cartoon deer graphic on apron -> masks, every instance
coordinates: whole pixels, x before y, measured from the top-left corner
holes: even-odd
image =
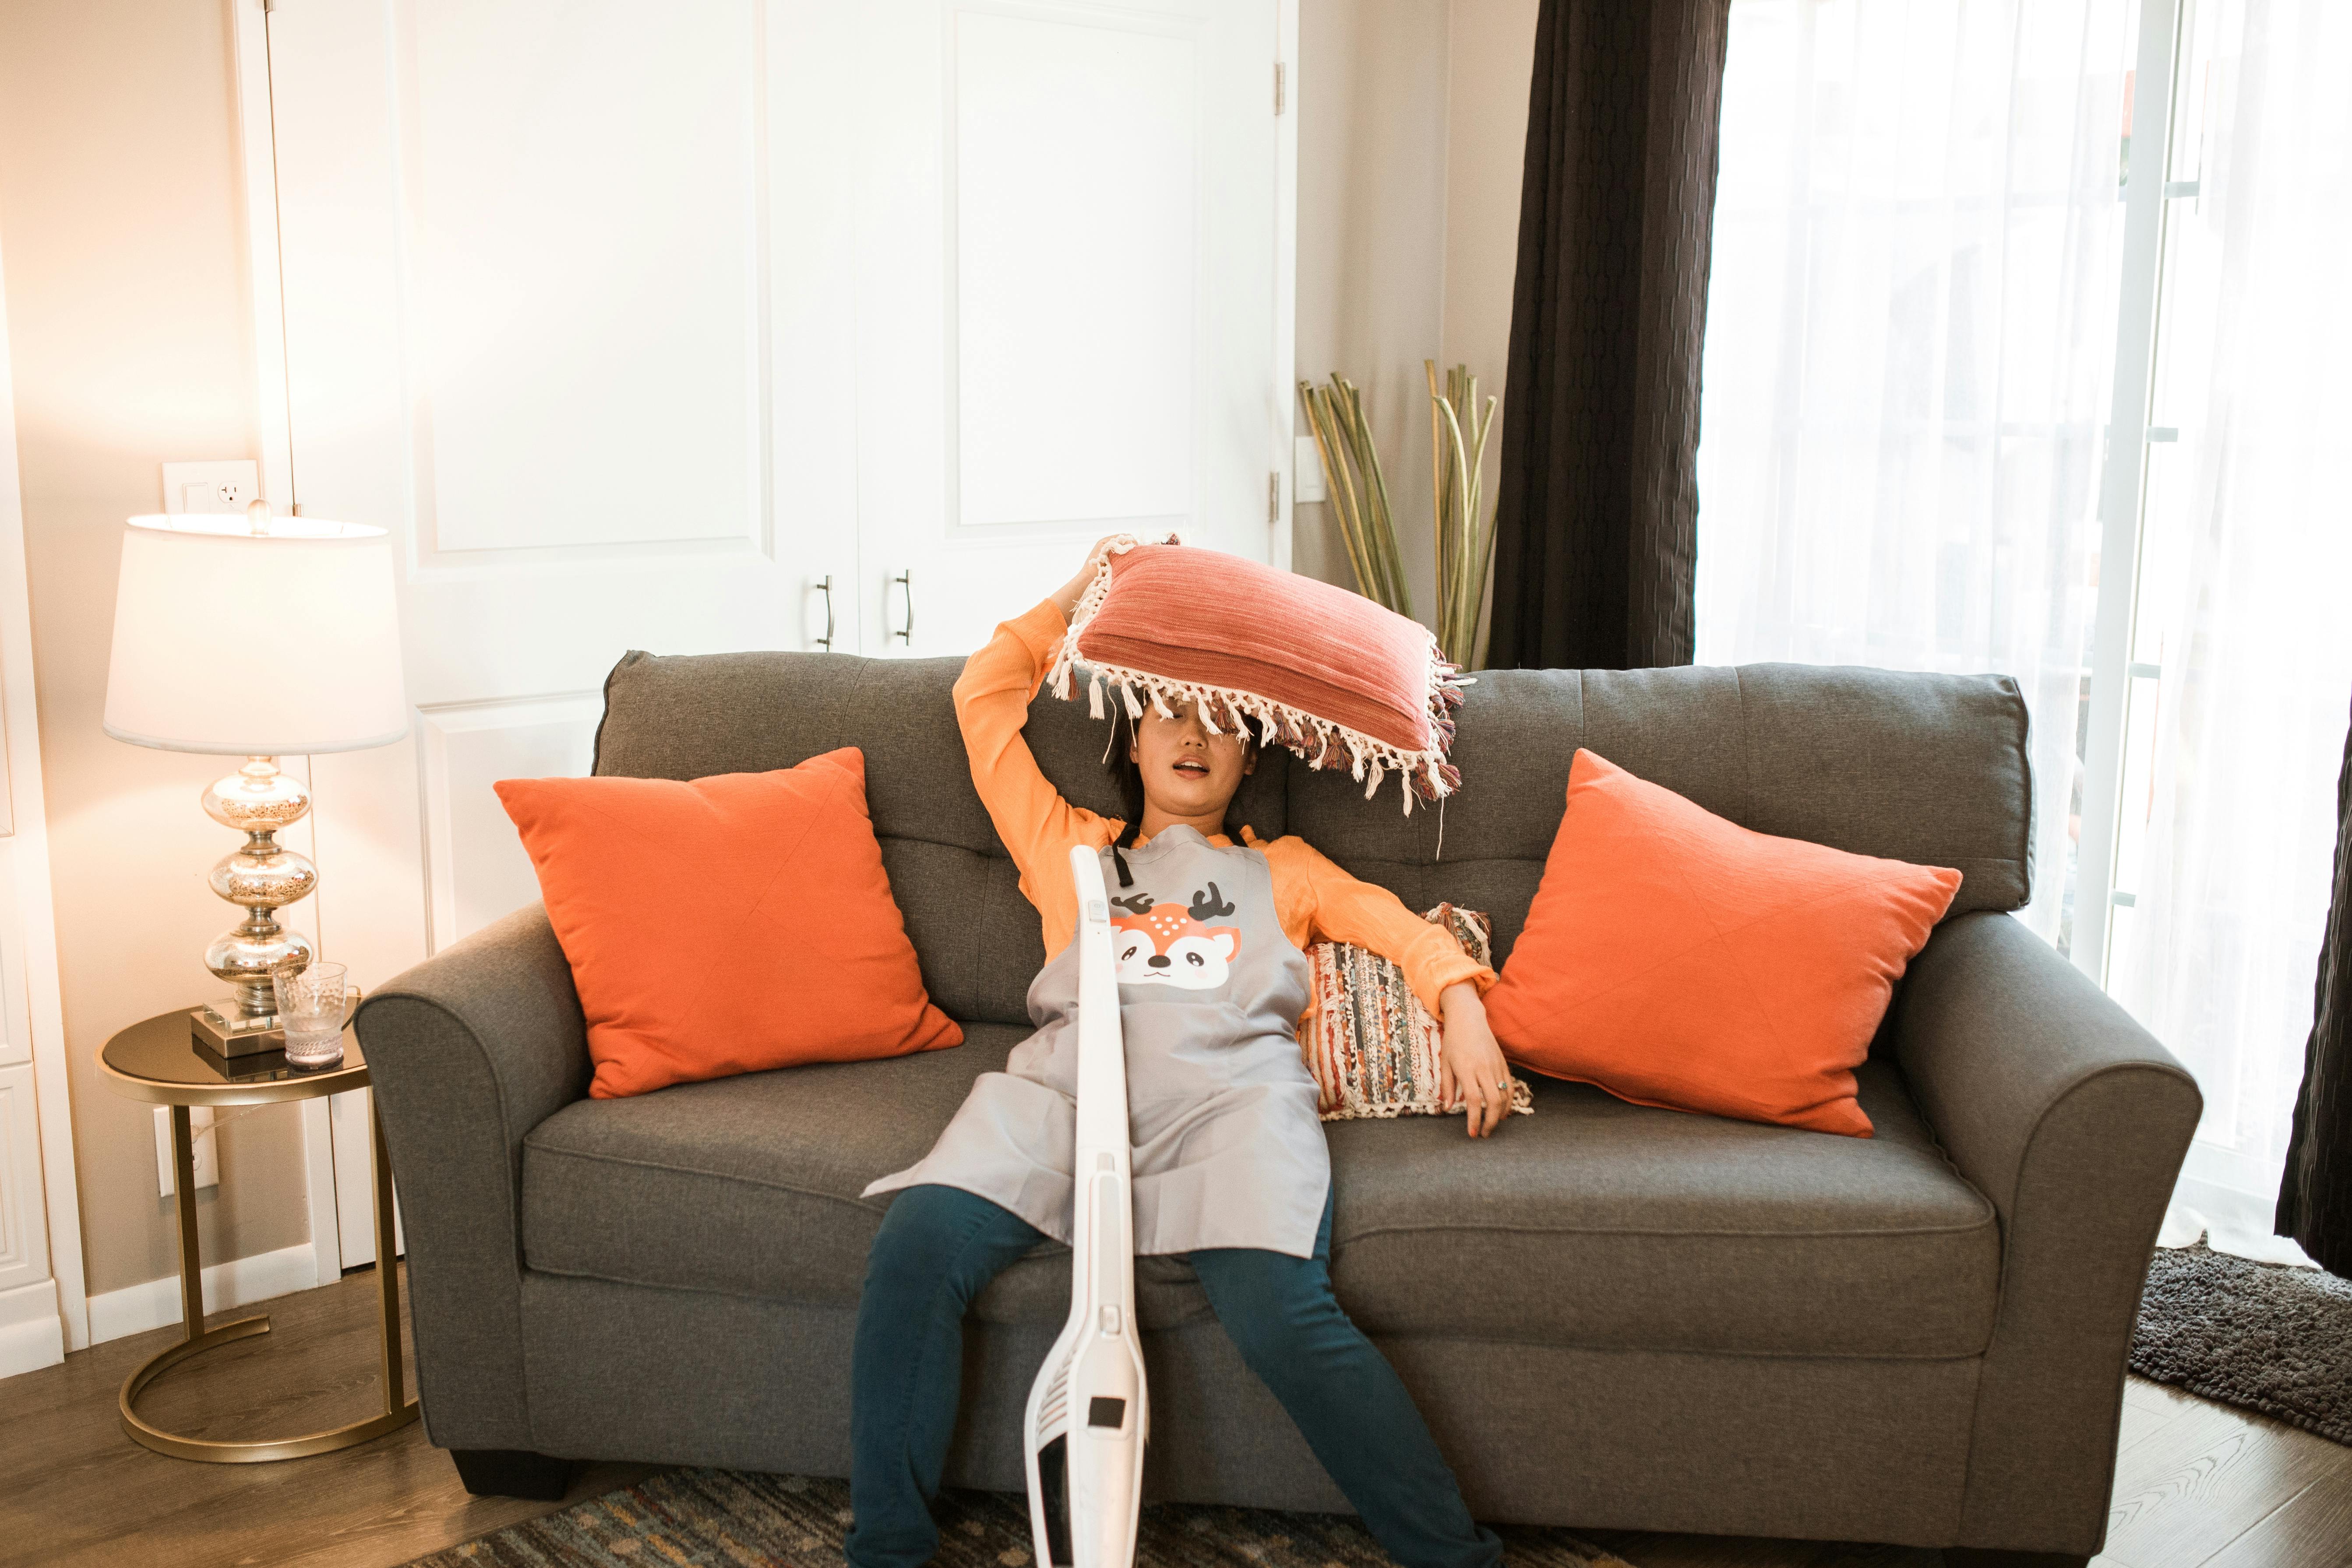
[[[1215,882],[1210,882],[1203,893],[1194,893],[1186,913],[1178,913],[1176,905],[1157,903],[1149,892],[1110,900],[1111,904],[1129,912],[1111,921],[1115,933],[1113,950],[1121,985],[1168,984],[1188,989],[1210,989],[1225,984],[1242,937],[1238,927],[1207,923],[1234,914],[1236,907],[1221,900]]]

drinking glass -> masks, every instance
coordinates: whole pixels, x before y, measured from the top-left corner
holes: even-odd
[[[284,1054],[289,1065],[309,1069],[339,1066],[343,1054],[341,1039],[346,1008],[345,979],[348,967],[340,963],[313,962],[299,973],[281,971],[273,976],[279,1016],[285,1037]]]

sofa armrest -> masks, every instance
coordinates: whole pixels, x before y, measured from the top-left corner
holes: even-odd
[[[1920,1108],[1957,1169],[1997,1206],[2002,1231],[2001,1299],[1980,1377],[1959,1543],[1969,1546],[2083,1553],[2099,1550],[2108,1512],[2124,1373],[2154,1239],[2202,1107],[2196,1083],[2165,1048],[2078,970],[2010,915],[1984,911],[1946,921],[1914,962],[1895,1007],[1893,1047]]]
[[[586,1095],[591,1071],[583,1020],[569,966],[541,907],[509,916],[398,976],[366,998],[355,1016],[397,1184],[407,1251],[419,1389],[429,1434],[444,1448],[532,1449],[522,1352],[519,1208],[523,1137],[555,1111]]]

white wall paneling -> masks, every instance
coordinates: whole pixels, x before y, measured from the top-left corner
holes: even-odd
[[[765,319],[768,244],[761,5],[734,4],[650,8],[551,0],[419,1],[394,8],[400,36],[398,140],[413,252],[406,258],[416,560],[457,567],[490,558],[674,552],[684,547],[767,552],[772,542]]]
[[[1105,532],[1179,528],[1192,541],[1263,560],[1273,557],[1289,425],[1286,186],[1280,177],[1288,117],[1276,114],[1275,68],[1283,56],[1282,12],[1274,0],[877,0],[862,7],[857,195],[858,507],[866,653],[961,654],[1069,574],[1087,544]]]
[[[498,780],[520,777],[582,776],[590,772],[596,728],[604,708],[600,690],[509,701],[433,706],[418,714],[418,737],[428,857],[432,944],[436,950],[540,898],[538,882],[525,849],[492,788]]]
[[[41,1142],[37,1126],[33,1066],[28,1062],[0,1068],[0,1378],[61,1362],[68,1343],[58,1287],[53,1279],[42,1205]]]
[[[336,1200],[335,1151],[331,1108],[329,1100],[314,1100],[299,1102],[305,1206],[314,1284],[334,1281],[341,1268],[341,1240]]]
[[[827,454],[845,450],[847,410],[825,383],[850,357],[832,323],[840,304],[799,234],[772,245],[768,214],[825,215],[772,184],[771,141],[793,140],[795,161],[836,154],[843,128],[806,123],[816,62],[773,44],[771,7],[745,3],[683,7],[416,0],[394,5],[285,8],[270,16],[295,466],[302,510],[393,525],[405,544],[412,697],[423,706],[592,687],[629,646],[678,652],[805,642],[812,576],[852,574],[856,542],[847,487],[822,483]]]
[[[56,1364],[63,1359],[65,1350],[57,1285],[45,1279],[11,1289],[0,1289],[0,1378]]]
[[[950,519],[961,528],[1034,524],[1142,530],[1186,523],[1194,510],[1193,431],[1199,233],[1200,47],[1198,18],[969,6],[952,12],[953,57],[943,72],[949,141],[952,375],[947,437],[953,449]]]
[[[32,1066],[29,1062],[0,1068],[0,1293],[49,1279],[46,1227],[40,1206],[41,1182],[40,1152]]]
[[[372,1113],[372,1090],[361,1089],[331,1097],[326,1103],[330,1109],[334,1169],[333,1199],[339,1239],[339,1268],[352,1268],[375,1261],[373,1157],[369,1120]],[[404,1229],[395,1192],[394,1222],[396,1254],[404,1256]]]

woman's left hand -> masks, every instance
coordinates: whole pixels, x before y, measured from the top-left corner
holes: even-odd
[[[1509,1114],[1511,1100],[1508,1068],[1490,1029],[1477,987],[1465,981],[1447,987],[1440,995],[1443,1036],[1439,1061],[1439,1086],[1442,1101],[1450,1109],[1466,1104],[1466,1131],[1472,1138],[1489,1136]]]

